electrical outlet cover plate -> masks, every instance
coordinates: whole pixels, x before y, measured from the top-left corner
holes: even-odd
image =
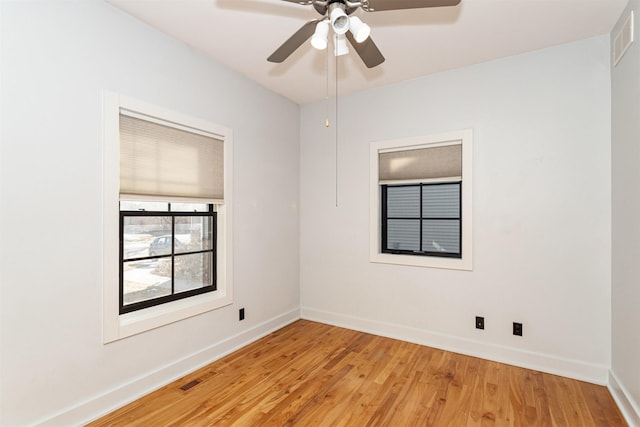
[[[513,335],[520,336],[524,335],[523,334],[523,327],[522,323],[514,322],[513,323]]]
[[[476,316],[475,325],[476,329],[484,329],[484,317]]]

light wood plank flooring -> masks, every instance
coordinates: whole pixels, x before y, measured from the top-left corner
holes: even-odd
[[[621,426],[626,425],[608,390],[601,386],[382,337],[304,320],[300,320],[126,406],[94,422],[91,426],[451,426]]]

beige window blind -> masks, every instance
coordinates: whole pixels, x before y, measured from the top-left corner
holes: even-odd
[[[392,181],[423,180],[443,178],[458,177],[462,176],[462,144],[452,145],[414,149],[379,153],[379,179],[381,182],[386,181]]]
[[[224,142],[217,138],[158,123],[120,113],[120,196],[155,196],[167,199],[180,198],[206,200],[224,200]]]

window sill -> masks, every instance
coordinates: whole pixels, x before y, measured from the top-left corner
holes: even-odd
[[[472,264],[470,258],[456,258],[432,257],[379,253],[375,253],[370,255],[370,262],[375,263],[393,264],[400,265],[422,267],[426,267],[447,269],[472,271]]]
[[[109,326],[105,328],[103,340],[104,344],[134,335],[213,310],[231,304],[232,300],[231,296],[218,290],[216,291],[181,300],[176,301],[121,315],[114,316],[109,322]]]

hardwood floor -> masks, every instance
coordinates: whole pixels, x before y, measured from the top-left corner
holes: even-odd
[[[610,394],[605,387],[404,342],[304,320],[300,320],[126,406],[94,422],[90,426],[346,426],[626,426]]]

